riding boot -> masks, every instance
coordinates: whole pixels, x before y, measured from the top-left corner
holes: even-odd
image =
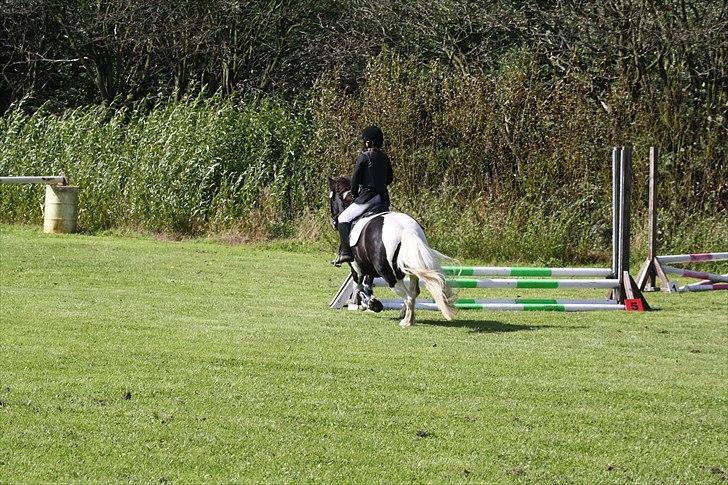
[[[335,260],[330,262],[337,267],[344,263],[348,263],[354,261],[354,257],[350,245],[350,239],[351,223],[338,222],[338,229],[341,241],[340,244],[339,254]]]

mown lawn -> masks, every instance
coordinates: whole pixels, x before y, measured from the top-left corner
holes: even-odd
[[[420,325],[402,331],[395,312],[375,314],[328,310],[327,305],[346,272],[328,265],[329,254],[313,250],[285,251],[279,247],[227,246],[209,241],[170,242],[138,237],[102,236],[45,236],[35,229],[2,226],[0,238],[0,482],[85,481],[194,482],[202,481],[449,482],[609,482],[724,483],[728,478],[728,292],[647,296],[657,311],[643,314],[608,312],[574,314],[461,312],[456,322],[445,322],[439,314],[419,312]]]

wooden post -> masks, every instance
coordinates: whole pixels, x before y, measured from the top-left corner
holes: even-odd
[[[656,169],[657,149],[653,145],[650,149],[649,160],[650,164],[649,169],[649,188],[648,211],[648,259],[652,260],[657,257],[656,247],[657,241],[657,210],[656,191],[658,174]],[[649,276],[650,286],[654,287],[656,282],[654,272],[650,272]]]
[[[648,251],[647,258],[641,267],[637,282],[639,289],[647,291],[654,291],[658,289],[656,286],[657,279],[661,280],[659,289],[663,291],[671,291],[672,289],[668,279],[659,261],[657,251],[658,236],[657,229],[657,194],[658,174],[657,169],[658,151],[656,146],[650,147],[648,218]]]

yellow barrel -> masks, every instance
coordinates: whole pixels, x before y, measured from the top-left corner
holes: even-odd
[[[76,231],[78,211],[78,187],[72,186],[48,185],[46,187],[44,217],[44,233],[71,233]]]

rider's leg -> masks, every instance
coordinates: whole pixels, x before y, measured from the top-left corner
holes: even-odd
[[[358,217],[369,209],[370,204],[359,204],[353,203],[343,211],[338,217],[337,222],[337,226],[340,237],[340,242],[339,255],[331,263],[337,266],[355,260],[351,251],[350,242],[351,221]]]
[[[337,218],[337,223],[350,223],[373,207],[381,203],[381,197],[377,195],[365,203],[352,203],[341,212]]]
[[[352,262],[354,259],[349,242],[351,227],[351,222],[338,222],[338,230],[340,238],[339,255],[332,263],[338,265],[348,262]]]

